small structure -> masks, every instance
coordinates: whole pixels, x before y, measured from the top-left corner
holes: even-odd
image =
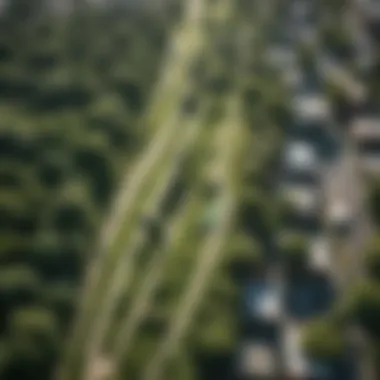
[[[282,197],[287,203],[290,207],[294,208],[295,211],[306,214],[315,213],[319,213],[321,204],[320,192],[316,189],[312,187],[308,186],[293,186],[289,185],[282,188]]]
[[[281,68],[281,70],[287,70],[291,69],[295,67],[297,62],[296,55],[294,51],[291,47],[278,45],[279,46],[273,46],[268,48],[267,53],[267,58],[270,64],[276,67]]]
[[[295,380],[303,380],[310,379],[310,364],[305,355],[302,349],[302,326],[294,323],[287,323],[284,328],[283,333],[283,356],[284,364],[285,378]]]
[[[299,95],[294,98],[293,106],[296,118],[306,122],[313,121],[325,121],[329,118],[331,114],[331,110],[330,105],[325,97],[321,94],[314,94],[303,94]]]
[[[334,203],[330,204],[327,210],[327,222],[331,229],[339,234],[345,234],[349,232],[353,221],[353,210],[351,205],[347,203],[342,200],[337,199]]]
[[[108,357],[104,356],[98,356],[90,365],[88,372],[88,377],[86,378],[93,380],[108,380],[113,376],[115,371],[114,364]]]
[[[332,273],[332,265],[330,251],[330,247],[328,239],[324,236],[318,236],[312,243],[310,249],[310,260],[309,264],[312,270],[319,272],[326,273]]]
[[[380,116],[363,116],[365,117],[360,117],[354,120],[351,127],[351,132],[352,136],[355,140],[359,142],[364,140],[373,139],[380,139]]]
[[[276,375],[277,373],[277,362],[274,348],[266,344],[251,341],[243,344],[240,355],[238,372],[242,375],[243,379],[251,379],[253,378],[258,380],[271,379],[277,379]]]
[[[314,170],[318,167],[318,159],[317,155],[313,146],[307,143],[301,142],[296,142],[287,145],[285,152],[285,166],[290,169],[297,170]]]
[[[257,280],[249,284],[246,295],[246,304],[249,315],[256,320],[268,323],[275,323],[279,322],[282,315],[283,299],[281,288],[275,280],[271,281],[264,279],[262,280]]]

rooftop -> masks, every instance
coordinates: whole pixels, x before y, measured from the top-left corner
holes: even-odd
[[[330,268],[331,261],[330,258],[330,247],[327,238],[323,237],[318,237],[312,242],[310,252],[310,264],[312,268],[325,270]]]
[[[287,375],[298,378],[307,378],[309,371],[309,364],[302,351],[301,341],[302,333],[301,326],[294,324],[288,324],[284,330],[284,342],[283,349],[284,347],[285,364]]]
[[[294,109],[299,118],[306,119],[316,119],[327,118],[330,114],[330,109],[329,104],[325,97],[321,95],[311,94],[303,94],[295,97],[294,102]]]
[[[288,202],[295,207],[301,209],[301,211],[309,211],[313,210],[317,208],[319,204],[319,195],[317,190],[309,187],[301,186],[288,186],[283,188],[283,195]]]
[[[254,283],[250,284],[248,288],[247,297],[248,307],[252,314],[259,318],[272,321],[277,320],[280,316],[282,308],[282,295],[280,290],[277,284],[268,281],[255,281]]]
[[[353,137],[359,139],[372,138],[376,137],[380,137],[380,116],[368,116],[366,117],[361,117],[356,119],[353,123],[351,129]]]
[[[274,353],[272,349],[267,345],[262,344],[258,344],[254,342],[249,342],[244,345],[242,350],[241,357],[240,368],[242,372],[246,375],[266,376],[270,376],[274,374],[276,366],[276,362]]]
[[[314,148],[310,145],[306,143],[300,143],[293,143],[288,145],[285,152],[285,161],[287,165],[300,168],[309,168],[315,166],[317,163],[317,155]]]

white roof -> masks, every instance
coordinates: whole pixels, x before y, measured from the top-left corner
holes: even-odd
[[[362,139],[369,138],[380,137],[380,117],[362,117],[357,119],[353,122],[352,129],[352,133],[355,138]]]
[[[311,267],[317,269],[328,270],[331,268],[331,264],[330,247],[329,242],[327,238],[323,236],[318,237],[312,242],[310,252],[310,263]]]
[[[271,292],[273,293],[268,293],[259,300],[258,301],[258,305],[257,309],[264,318],[270,319],[274,318],[279,315],[279,314],[281,310],[281,303],[277,293]]]
[[[313,167],[317,164],[317,155],[314,147],[309,144],[305,143],[292,143],[287,146],[285,153],[285,160],[287,165],[293,167],[301,169],[303,168],[307,169]]]
[[[282,310],[282,295],[279,287],[273,284],[263,281],[264,282],[259,282],[250,286],[248,295],[249,299],[249,307],[251,311],[255,316],[264,320],[276,321],[280,317]]]
[[[316,119],[327,118],[330,114],[330,107],[328,102],[323,95],[311,94],[307,95],[305,94],[303,95],[299,95],[294,98],[294,107],[296,115],[301,118],[306,119]]]
[[[276,362],[273,350],[267,345],[262,344],[253,342],[245,343],[241,352],[240,369],[245,375],[268,376],[273,375],[275,371]]]
[[[342,201],[339,200],[334,203],[329,205],[331,206],[328,209],[328,216],[331,222],[343,222],[348,219],[350,219],[352,214],[352,210],[351,205],[348,204]]]
[[[303,378],[305,376],[309,373],[309,364],[302,350],[301,340],[302,334],[300,326],[293,324],[287,324],[284,329],[284,346],[285,364],[287,375],[299,377]]]
[[[300,209],[302,211],[311,211],[316,209],[319,205],[319,199],[318,195],[319,195],[317,190],[313,188],[305,186],[286,186],[283,190],[283,195],[288,202],[295,207]]]

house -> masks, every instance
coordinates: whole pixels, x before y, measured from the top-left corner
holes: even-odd
[[[290,185],[286,186],[282,186],[282,197],[289,206],[289,207],[293,208],[295,212],[303,214],[316,214],[320,211],[321,207],[321,194],[319,190],[314,188],[310,186],[294,185]]]
[[[314,93],[305,93],[298,95],[294,98],[293,103],[294,114],[296,118],[301,121],[306,122],[325,121],[329,119],[331,115],[331,110],[330,105],[326,98],[322,94]]]
[[[284,327],[282,339],[282,353],[283,371],[284,373],[282,378],[288,380],[331,380],[331,370],[326,366],[307,357],[303,350],[302,343],[302,334],[304,325],[289,320]]]
[[[251,281],[248,285],[246,289],[245,305],[248,316],[260,323],[275,324],[279,323],[282,313],[282,303],[283,299],[282,295],[281,288],[277,283],[267,278]]]
[[[327,236],[317,236],[312,242],[310,247],[309,264],[311,270],[321,273],[331,275],[333,270],[332,265],[330,246]]]
[[[302,349],[302,326],[295,323],[288,323],[284,326],[282,338],[282,359],[286,379],[299,380],[303,380],[310,379],[310,373],[311,367],[309,362]]]
[[[284,175],[283,182],[291,186],[301,186],[316,187],[319,182],[321,168],[317,152],[313,145],[309,143],[301,141],[296,141],[286,145],[283,160]]]
[[[238,373],[242,379],[247,380],[253,379],[258,380],[273,380],[278,379],[277,372],[278,361],[276,356],[275,349],[268,344],[262,343],[258,343],[254,341],[246,341],[243,345],[240,351],[238,362]]]

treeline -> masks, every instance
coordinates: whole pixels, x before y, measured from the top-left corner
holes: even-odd
[[[49,379],[57,357],[60,353],[73,314],[86,263],[91,259],[91,247],[120,175],[133,160],[135,152],[144,144],[144,135],[139,119],[157,76],[171,23],[170,19],[140,10],[105,9],[101,10],[77,8],[70,17],[52,13],[39,1],[18,1],[8,1],[0,18],[0,287],[0,377],[5,380],[22,379]]]

